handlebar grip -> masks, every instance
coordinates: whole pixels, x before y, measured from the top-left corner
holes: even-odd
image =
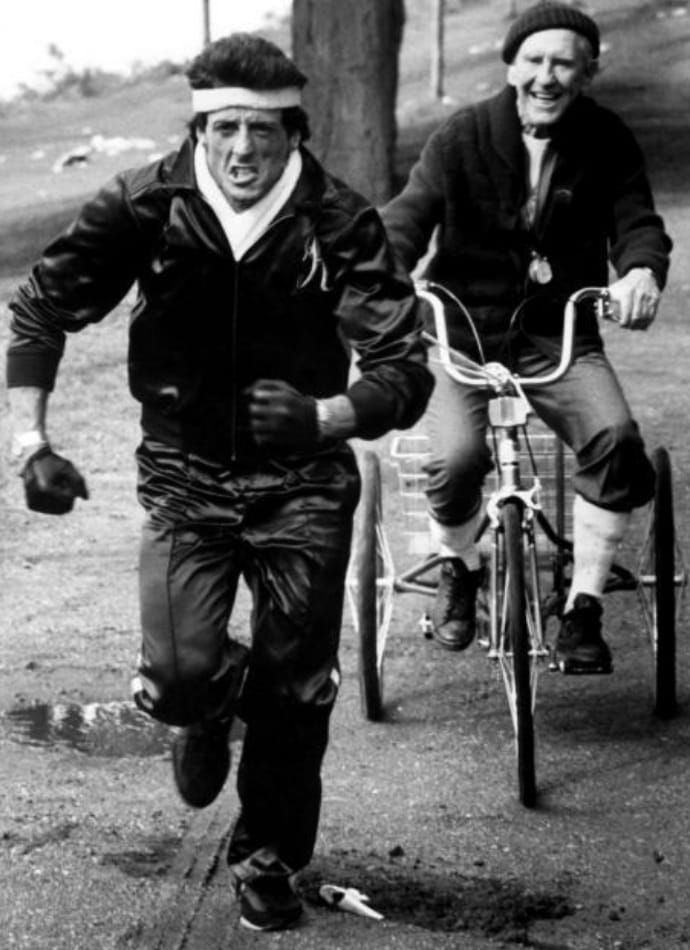
[[[620,323],[620,304],[612,299],[608,290],[604,290],[595,302],[596,314],[599,319],[617,323]]]

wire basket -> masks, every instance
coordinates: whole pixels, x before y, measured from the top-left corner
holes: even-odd
[[[560,449],[557,436],[541,423],[530,421],[528,435],[531,457],[524,435],[520,441],[519,468],[525,485],[531,484],[533,468],[532,458],[540,481],[539,501],[545,515],[554,528],[566,538],[572,535],[572,492],[570,484],[574,466],[574,455],[563,445]],[[415,433],[396,436],[391,445],[391,460],[397,474],[398,488],[402,503],[402,530],[408,537],[408,549],[410,553],[427,554],[433,552],[433,542],[429,529],[428,507],[425,492],[427,481],[425,466],[430,456],[430,441],[428,435]],[[497,485],[497,473],[485,482],[484,495],[485,501]],[[564,490],[564,501],[562,509],[563,525],[558,525],[558,493]],[[538,542],[543,546],[548,544],[542,532],[538,532]],[[489,433],[489,444],[493,450],[492,437]]]
[[[423,554],[431,553],[432,541],[429,532],[428,508],[425,491],[427,483],[427,475],[424,467],[430,456],[430,440],[425,434],[408,434],[394,437],[391,448],[391,460],[397,474],[398,488],[402,502],[403,530],[408,539],[408,549],[410,553]]]

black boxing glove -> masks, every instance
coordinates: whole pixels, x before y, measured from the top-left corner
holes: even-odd
[[[319,441],[316,398],[310,396],[306,396],[284,381],[278,380],[258,380],[244,392],[249,398],[249,424],[257,445],[302,448],[314,447]]]
[[[73,509],[75,498],[80,497],[86,500],[89,496],[84,478],[71,462],[54,452],[49,445],[45,445],[32,455],[25,464],[20,474],[24,484],[26,502],[28,509],[41,513],[59,515],[67,513]]]

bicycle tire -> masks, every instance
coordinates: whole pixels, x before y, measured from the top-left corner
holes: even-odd
[[[526,595],[522,525],[522,506],[516,499],[507,499],[501,508],[504,539],[503,550],[507,600],[505,612],[508,631],[512,652],[515,687],[515,729],[519,800],[526,807],[533,807],[536,802],[535,750],[531,679],[530,637],[526,614]]]
[[[675,569],[675,534],[671,466],[669,454],[665,448],[657,448],[651,456],[656,475],[652,522],[654,577],[653,603],[655,656],[655,715],[665,719],[673,717],[677,710],[676,681]]]
[[[358,673],[362,714],[369,721],[380,721],[383,717],[383,666],[379,659],[380,645],[379,640],[380,622],[377,583],[383,572],[383,561],[379,547],[377,529],[382,519],[382,497],[380,463],[375,451],[365,451],[362,456],[360,469],[362,486],[356,526],[354,585],[354,596],[358,637]]]

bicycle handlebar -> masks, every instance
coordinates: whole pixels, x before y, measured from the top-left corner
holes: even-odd
[[[501,391],[511,382],[526,388],[541,386],[554,382],[562,377],[569,367],[572,361],[576,308],[583,300],[592,299],[596,301],[598,316],[604,319],[617,320],[608,289],[600,287],[585,287],[571,294],[565,303],[560,361],[553,371],[541,377],[524,377],[514,374],[500,363],[494,362],[482,365],[449,346],[444,306],[442,301],[429,282],[423,281],[415,284],[417,295],[431,304],[437,337],[425,332],[424,336],[440,348],[441,363],[452,378],[465,385],[489,388]]]

